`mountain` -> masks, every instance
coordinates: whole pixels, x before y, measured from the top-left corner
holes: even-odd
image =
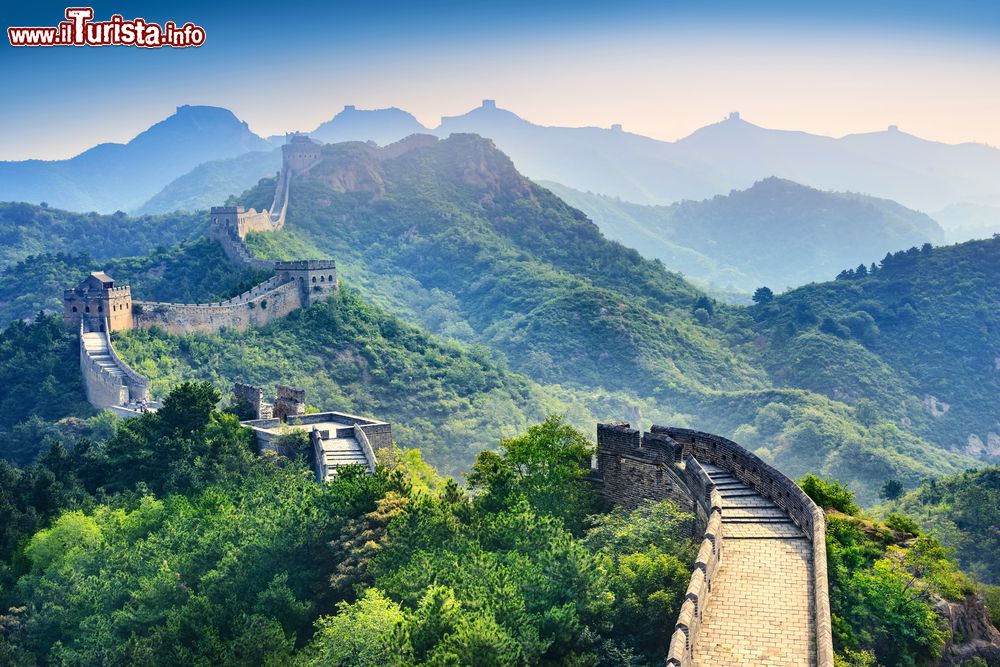
[[[848,193],[824,192],[775,177],[756,182],[751,188],[699,202],[687,201],[669,206],[644,206],[547,183],[561,198],[587,213],[608,237],[636,249],[699,282],[714,287],[749,292],[764,284],[781,290],[810,282],[830,279],[846,266],[875,262],[891,250],[944,241],[944,231],[927,215],[908,209],[892,201]]]
[[[845,480],[869,504],[887,477],[911,487],[930,477],[959,472],[990,458],[990,432],[996,433],[996,379],[989,370],[1000,346],[995,341],[997,239],[889,256],[875,273],[805,287],[747,309],[718,303],[659,263],[604,237],[594,223],[546,189],[526,179],[490,141],[473,135],[454,135],[445,140],[423,137],[382,148],[359,142],[325,145],[322,161],[295,180],[284,230],[250,235],[248,242],[258,254],[277,258],[334,255],[346,289],[356,288],[365,301],[499,363],[532,393],[532,401],[566,414],[573,424],[590,431],[595,421],[624,418],[690,426],[735,437],[794,477],[813,471]],[[246,372],[246,358],[260,359],[261,382],[305,383],[331,402],[346,400],[340,389],[318,380],[341,362],[314,345],[336,321],[311,319],[308,327],[293,319],[276,325],[281,345],[270,345],[272,333],[234,332],[210,340],[164,336],[133,347],[129,358],[162,388],[188,377],[208,378],[223,388]],[[235,286],[221,257],[193,249],[103,263],[141,292],[161,290],[183,300],[210,298]],[[517,399],[494,401],[484,395],[474,400],[467,417],[452,419],[446,409],[425,418],[448,434],[446,447],[430,448],[432,460],[452,470],[464,469],[474,449],[488,442],[468,426],[499,420],[505,430],[526,422]],[[59,295],[60,282],[88,268],[75,256],[35,257],[3,272],[3,307],[23,318]],[[258,208],[273,199],[274,178],[267,178],[239,198],[240,203]],[[392,408],[384,417],[408,422],[418,416]],[[401,361],[388,376],[408,377],[410,365]],[[168,366],[156,350],[177,349]],[[361,408],[381,397],[368,389]]]
[[[0,200],[46,203],[59,208],[80,211],[111,212],[136,208],[158,192],[168,183],[204,162],[236,156],[251,151],[272,150],[271,146],[226,109],[206,106],[179,106],[173,115],[157,123],[125,144],[100,144],[70,159],[54,161],[31,160],[16,162],[0,162]]]
[[[135,210],[135,214],[147,214],[168,213],[174,211],[191,211],[206,210],[223,202],[233,194],[241,193],[262,178],[276,173],[281,167],[281,151],[276,149],[268,152],[254,151],[230,158],[203,163],[169,183],[155,195]]]
[[[744,439],[792,476],[815,470],[847,480],[870,503],[886,475],[898,477],[909,486],[946,471],[958,472],[977,462],[970,454],[932,445],[920,432],[937,433],[896,408],[902,399],[892,391],[874,395],[880,401],[874,420],[860,407],[803,374],[792,381],[762,346],[772,333],[773,323],[757,320],[757,309],[733,308],[714,301],[662,265],[603,237],[597,226],[546,189],[527,180],[491,142],[475,135],[458,135],[406,151],[351,142],[322,147],[323,160],[295,182],[286,227],[278,233],[250,235],[249,242],[261,256],[288,257],[305,254],[335,254],[344,279],[357,286],[365,298],[439,334],[491,348],[504,356],[513,369],[548,387],[568,403],[581,402],[594,414],[625,417],[641,411],[646,420],[683,424]],[[240,198],[245,206],[258,206],[272,195],[273,180],[266,180]],[[834,360],[844,340],[820,333],[818,320],[810,331]],[[881,363],[862,379],[900,383],[897,368]],[[934,366],[947,375],[949,362],[941,357]],[[980,404],[973,411],[981,421],[990,411]],[[952,292],[945,291],[937,308],[946,309]],[[838,364],[828,362],[827,375],[837,378]],[[975,294],[967,295],[970,303],[986,304]]]
[[[441,137],[453,132],[471,132],[492,138],[530,178],[555,181],[580,190],[591,191],[645,204],[668,204],[687,199],[699,200],[749,185],[772,175],[825,190],[860,192],[891,199],[920,210],[937,210],[961,201],[1000,206],[995,184],[1000,178],[1000,150],[978,144],[950,145],[921,139],[892,127],[885,131],[834,138],[799,132],[762,128],[744,120],[736,113],[675,142],[661,141],[623,131],[618,125],[610,129],[549,127],[533,124],[487,100],[480,107],[460,116],[443,118],[436,132]]]
[[[205,216],[186,213],[153,216],[149,215],[131,217],[119,212],[109,215],[100,215],[96,213],[75,213],[54,208],[23,203],[0,203],[0,268],[7,267],[34,255],[45,253],[88,254],[98,260],[124,256],[145,254],[159,246],[168,246],[200,236],[207,232],[208,221]]]
[[[335,143],[347,141],[372,141],[381,146],[396,142],[412,134],[425,133],[429,130],[421,124],[409,113],[394,107],[385,109],[359,110],[353,105],[346,105],[342,111],[309,133],[312,138],[325,143]]]
[[[1000,232],[1000,206],[992,206],[962,202],[950,205],[939,211],[933,213],[933,217],[944,227],[948,238],[953,241],[960,241],[972,238],[986,238]]]
[[[1000,279],[1000,237],[943,247],[924,246],[887,255],[876,272],[846,272],[836,281],[804,286],[753,309],[760,337],[754,344],[771,376],[784,386],[802,387],[857,406],[864,421],[887,419],[951,450],[992,462],[1000,461]]]

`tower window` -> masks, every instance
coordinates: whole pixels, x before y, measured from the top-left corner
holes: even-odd
[[[314,275],[312,278],[312,282],[315,283],[317,282],[316,278]]]
[[[75,313],[79,311],[78,310],[77,306],[73,306],[71,311]]]

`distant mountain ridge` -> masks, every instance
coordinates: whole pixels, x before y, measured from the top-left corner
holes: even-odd
[[[609,238],[626,244],[711,288],[749,292],[765,284],[778,291],[806,283],[831,279],[843,269],[880,260],[885,253],[927,243],[939,244],[946,238],[943,229],[927,215],[904,207],[892,201],[850,193],[825,192],[772,176],[755,183],[752,187],[701,201],[685,201],[669,206],[645,206],[580,191],[555,183],[543,183],[568,203],[588,214]]]
[[[177,108],[175,114],[155,124],[125,144],[106,143],[98,145],[70,159],[53,161],[31,160],[15,162],[0,162],[0,201],[46,202],[54,207],[81,212],[94,211],[106,213],[136,208],[158,193],[167,184],[205,162],[238,156],[251,151],[271,150],[271,146],[262,138],[255,134],[229,110],[217,107],[184,105]]]

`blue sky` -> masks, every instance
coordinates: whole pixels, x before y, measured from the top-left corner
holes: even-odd
[[[2,40],[0,68],[5,98],[0,108],[0,159],[65,158],[99,141],[124,141],[185,103],[227,106],[261,135],[314,127],[348,103],[368,108],[394,105],[409,110],[427,125],[436,125],[440,116],[462,113],[487,97],[537,123],[605,126],[618,122],[631,130],[671,141],[736,109],[756,124],[835,135],[878,129],[892,123],[921,136],[951,142],[972,140],[1000,144],[1000,3],[850,2],[627,2],[602,5],[564,2],[303,3],[250,1],[238,4],[182,2],[157,3],[122,0],[94,4],[98,20],[116,13],[160,23],[191,21],[207,28],[207,43],[199,49],[72,48],[13,49]],[[37,2],[3,9],[4,26],[57,24],[66,5]]]

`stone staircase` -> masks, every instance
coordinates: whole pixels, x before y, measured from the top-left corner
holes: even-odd
[[[155,404],[149,402],[147,380],[128,367],[111,349],[108,334],[103,332],[87,332],[81,325],[80,338],[80,355],[81,369],[88,401],[98,409],[112,408],[118,414],[144,411],[155,408]]]
[[[368,468],[369,464],[361,445],[355,437],[334,437],[320,439],[317,466],[321,473],[322,481],[330,481],[336,474],[337,469],[343,466],[356,464]]]
[[[723,556],[706,605],[693,653],[693,665],[720,667],[740,665],[807,666],[816,664],[814,629],[812,547],[807,537],[786,511],[738,479],[732,472],[714,465],[701,463],[722,497]]]
[[[105,373],[112,377],[121,379],[123,385],[125,374],[111,355],[105,334],[96,332],[84,332],[82,336],[84,349],[87,355],[103,373]]]

